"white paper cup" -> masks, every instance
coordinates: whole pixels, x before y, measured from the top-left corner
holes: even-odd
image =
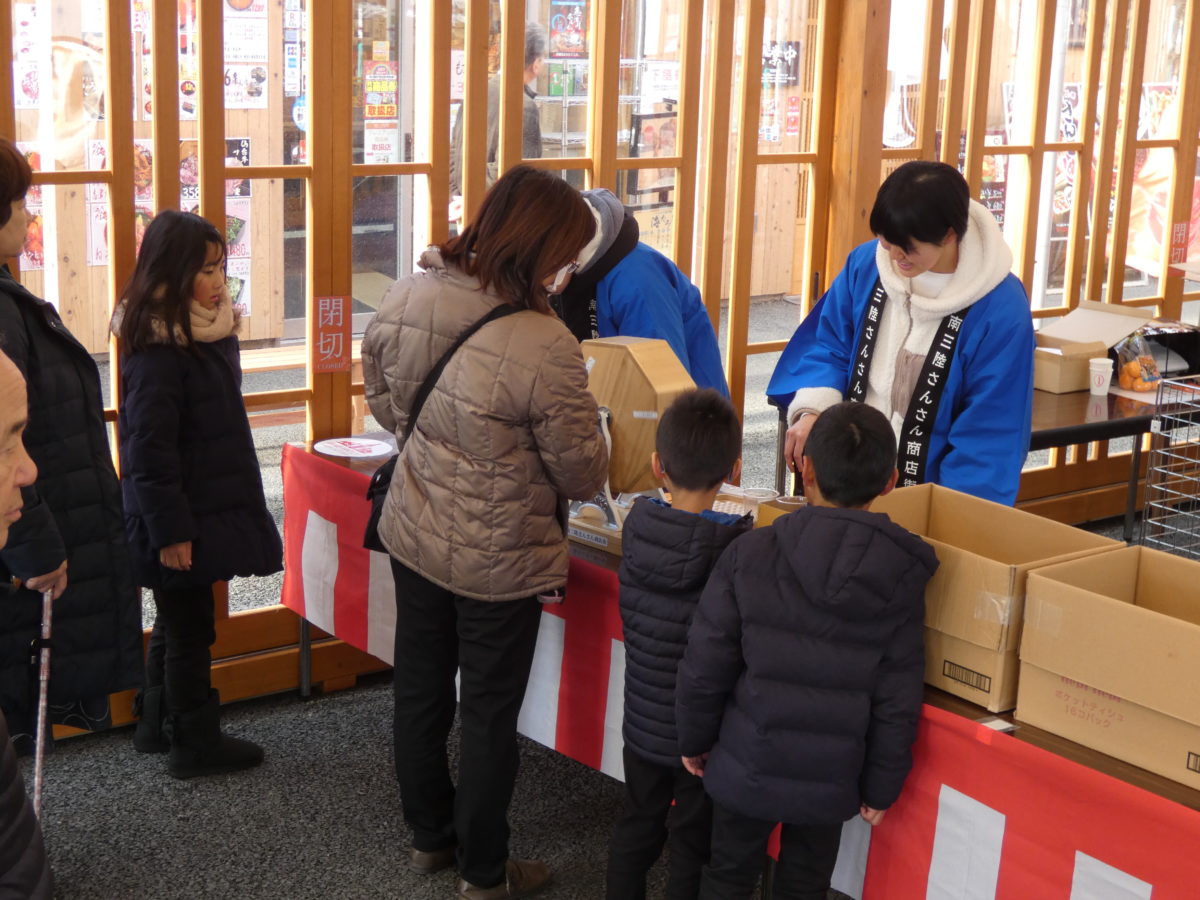
[[[1094,395],[1103,395],[1108,393],[1113,371],[1112,361],[1106,356],[1088,359],[1089,371],[1089,385],[1090,393]]]

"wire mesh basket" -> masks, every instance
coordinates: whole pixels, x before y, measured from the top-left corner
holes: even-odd
[[[1156,414],[1151,427],[1152,445],[1148,461],[1144,509],[1140,538],[1144,545],[1200,561],[1200,375],[1179,379],[1163,379],[1158,389]]]

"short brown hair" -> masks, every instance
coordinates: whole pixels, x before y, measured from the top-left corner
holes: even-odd
[[[11,216],[11,203],[25,197],[32,182],[32,170],[24,154],[8,139],[0,138],[0,227],[7,225]]]
[[[521,165],[509,170],[488,192],[474,221],[440,248],[444,261],[480,281],[482,288],[496,294],[510,304],[552,315],[543,281],[574,261],[595,230],[595,219],[579,192],[553,173]]]

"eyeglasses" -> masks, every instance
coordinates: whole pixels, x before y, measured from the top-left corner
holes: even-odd
[[[580,268],[580,263],[578,259],[559,269],[556,273],[551,287],[548,291],[552,294],[558,293],[562,288],[568,278]]]

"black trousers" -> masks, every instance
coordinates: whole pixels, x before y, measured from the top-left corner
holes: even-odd
[[[769,835],[777,823],[747,818],[714,803],[711,858],[708,865],[704,868],[700,896],[701,900],[749,900],[764,866]],[[826,900],[840,845],[842,823],[826,825],[793,825],[785,823],[782,827],[780,854],[775,872],[773,897],[777,900]]]
[[[668,767],[647,760],[625,745],[623,752],[626,791],[623,811],[610,841],[606,883],[608,900],[643,900],[646,896],[646,875],[666,844],[669,852],[666,900],[694,900],[698,895],[702,867],[708,861],[712,823],[712,807],[701,780],[680,766]]]
[[[458,845],[458,869],[463,878],[476,886],[489,887],[504,881],[509,839],[508,809],[519,764],[516,727],[532,663],[542,609],[535,597],[499,602],[481,601],[454,595],[392,560],[397,602],[394,672],[395,714],[394,724],[395,762],[405,820],[413,830],[413,847],[428,851]],[[455,672],[460,674],[459,708],[461,735],[457,788],[450,778],[446,743],[455,715]]]
[[[168,711],[175,713],[188,712],[207,702],[211,686],[211,647],[215,640],[214,602],[212,585],[202,587],[152,591],[157,613],[147,650],[145,687],[164,686]]]

